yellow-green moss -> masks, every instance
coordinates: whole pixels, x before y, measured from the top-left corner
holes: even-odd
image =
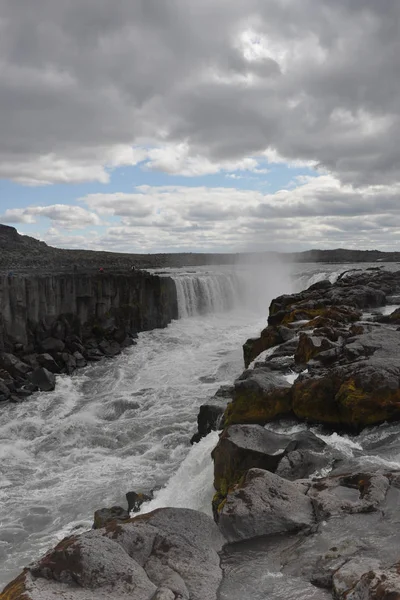
[[[234,424],[264,424],[278,417],[290,413],[291,409],[291,388],[277,388],[271,392],[265,393],[250,391],[237,392],[233,401],[229,403],[225,412],[224,417],[226,426]]]
[[[6,586],[3,591],[0,595],[0,600],[30,600],[30,596],[28,595],[25,584],[25,579],[27,570],[25,569],[20,575]]]

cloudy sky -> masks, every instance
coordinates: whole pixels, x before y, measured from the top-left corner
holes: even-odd
[[[400,4],[399,0],[93,0],[0,0],[0,221],[57,246],[143,252],[276,250],[285,251],[336,247],[400,249]]]

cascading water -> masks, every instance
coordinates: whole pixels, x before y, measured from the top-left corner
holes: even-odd
[[[171,275],[176,285],[177,292],[179,317],[182,318],[209,313],[211,312],[215,313],[230,310],[240,305],[242,299],[240,278],[236,273],[210,272],[202,273],[176,273]]]

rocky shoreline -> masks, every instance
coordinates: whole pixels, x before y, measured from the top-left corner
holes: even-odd
[[[400,293],[400,272],[391,273],[378,269],[347,273],[334,284],[322,281],[301,293],[277,298],[271,303],[268,325],[257,339],[248,340],[243,347],[246,369],[231,388],[224,389],[200,411],[196,442],[211,429],[224,428],[213,454],[215,495],[213,501],[214,519],[189,509],[161,509],[132,519],[110,520],[104,527],[64,539],[57,547],[27,569],[0,594],[2,600],[47,600],[63,597],[70,600],[121,599],[150,600],[237,600],[285,599],[400,600],[400,470],[372,461],[361,464],[325,442],[322,436],[309,429],[308,424],[317,424],[328,432],[361,432],[364,428],[400,420]],[[273,429],[283,418],[302,425],[291,435]],[[393,310],[378,310],[392,305]]]

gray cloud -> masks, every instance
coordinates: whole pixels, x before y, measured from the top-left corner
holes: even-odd
[[[119,0],[118,7],[110,0],[88,0],[56,2],[52,0],[0,0],[0,130],[0,175],[26,183],[93,180],[107,181],[109,165],[122,163],[110,159],[114,146],[139,145],[187,144],[188,155],[219,164],[260,154],[269,147],[290,160],[315,161],[344,181],[360,185],[397,182],[400,177],[400,75],[398,23],[400,16],[400,4],[394,0],[379,2],[368,0],[250,0],[244,1],[174,0],[163,2],[156,0]],[[243,37],[247,30],[254,34]]]

